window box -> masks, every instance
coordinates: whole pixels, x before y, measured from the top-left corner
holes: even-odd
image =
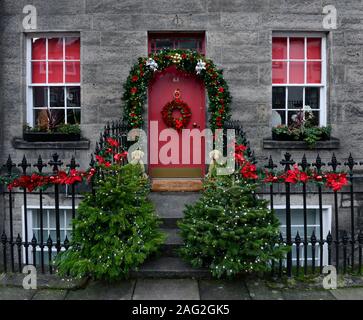
[[[78,141],[81,139],[81,135],[78,133],[64,133],[56,132],[52,133],[46,132],[24,132],[23,134],[23,138],[25,141],[32,142],[44,142],[65,141]]]
[[[336,138],[332,137],[330,139],[321,141],[317,141],[314,146],[309,146],[305,141],[289,140],[291,141],[285,140],[276,140],[269,138],[263,138],[263,148],[266,149],[298,149],[302,150],[323,149],[329,150],[336,149],[340,149],[340,140]]]
[[[278,141],[302,141],[303,143],[303,136],[300,136],[299,139],[297,139],[293,136],[285,133],[280,133],[272,132],[272,139]],[[323,133],[320,137],[319,141],[325,141],[330,140],[331,137],[327,133]]]
[[[30,142],[20,138],[15,138],[12,140],[12,144],[15,149],[30,150],[38,149],[55,150],[89,150],[90,146],[90,141],[86,139],[82,138],[81,140],[75,141],[47,141],[49,142],[40,141]]]

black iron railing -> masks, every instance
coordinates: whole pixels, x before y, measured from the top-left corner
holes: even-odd
[[[304,154],[298,165],[300,169],[304,171],[309,167],[314,168],[316,172],[320,173],[324,170],[332,172],[344,171],[348,172],[349,184],[338,191],[334,191],[321,184],[316,184],[312,182],[302,182],[298,185],[294,185],[288,182],[271,184],[262,188],[258,194],[269,199],[271,209],[275,210],[276,198],[279,198],[279,203],[284,205],[286,229],[286,233],[284,237],[280,233],[280,244],[293,247],[286,257],[286,272],[288,276],[292,276],[293,266],[292,254],[295,253],[296,274],[300,274],[300,267],[303,267],[303,273],[307,274],[309,270],[314,273],[318,267],[321,274],[325,257],[328,265],[334,265],[338,272],[361,272],[362,266],[362,255],[363,237],[361,225],[355,225],[359,218],[359,207],[363,207],[362,194],[363,179],[360,172],[363,162],[355,162],[351,154],[343,164],[339,163],[333,153],[331,160],[326,165],[318,154],[314,162],[309,164]],[[292,201],[290,197],[294,197],[294,205],[300,205],[303,215],[302,229],[304,234],[302,239],[299,232],[292,234]],[[308,235],[308,209],[313,204],[318,211],[319,235],[314,230]],[[280,163],[282,171],[287,171],[296,163],[293,159],[291,154],[286,153]],[[323,206],[331,207],[333,223],[324,231]],[[270,157],[265,167],[269,170],[275,170],[279,168]],[[319,266],[315,265],[316,250],[319,249]],[[311,248],[311,265],[308,261],[308,248]],[[281,274],[282,270],[281,265],[284,261],[279,261],[280,266],[279,273]],[[341,206],[344,199],[345,206]]]
[[[355,160],[351,155],[344,161],[339,162],[333,154],[326,165],[318,154],[314,160],[309,161],[304,155],[297,164],[292,154],[286,153],[283,159],[276,164],[270,156],[265,165],[260,165],[260,169],[288,171],[295,163],[303,170],[314,168],[316,172],[345,170],[348,174],[350,184],[339,191],[333,191],[320,184],[317,185],[309,182],[296,185],[286,182],[262,185],[257,192],[258,196],[266,198],[270,203],[271,210],[283,212],[283,220],[285,232],[281,233],[278,245],[291,246],[291,250],[283,259],[271,262],[273,274],[293,276],[293,274],[322,272],[324,265],[334,265],[339,272],[362,272],[362,259],[363,237],[358,212],[363,203],[363,180],[360,172],[363,168],[363,163]],[[21,272],[23,265],[32,264],[44,272],[53,272],[52,259],[59,251],[69,249],[71,230],[64,230],[62,211],[65,204],[74,219],[81,192],[87,191],[95,193],[94,180],[104,176],[105,172],[98,170],[89,184],[79,183],[68,186],[56,185],[30,192],[25,188],[8,190],[4,182],[0,187],[2,194],[0,201],[0,225],[2,258],[0,258],[0,266],[6,272]],[[25,157],[18,163],[14,163],[10,156],[4,167],[4,176],[10,178],[16,173],[29,176],[34,171],[46,175],[53,175],[61,170],[80,169],[75,158],[68,160],[65,165],[58,155],[54,154],[50,160],[46,162],[40,157],[32,164]],[[129,143],[127,139],[127,127],[121,122],[113,122],[106,125],[95,148],[95,154],[99,154],[105,146],[107,138],[112,137],[119,142],[118,152],[127,150]],[[250,161],[256,163],[253,151],[239,122],[233,121],[226,123],[225,128],[235,129],[239,142],[247,146],[247,153]],[[37,234],[30,233],[29,208],[36,205],[39,220]],[[310,228],[308,218],[311,204],[316,207],[318,229]],[[301,206],[302,220],[298,231],[294,230],[295,205]],[[45,213],[51,205],[54,215],[54,227],[46,226]],[[326,206],[331,206],[333,222],[323,228],[326,224],[324,211]],[[94,155],[91,155],[90,167],[95,167]]]

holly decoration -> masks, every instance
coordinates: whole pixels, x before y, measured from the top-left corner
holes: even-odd
[[[192,115],[190,107],[183,101],[178,98],[175,98],[175,99],[167,103],[163,108],[161,112],[164,123],[170,128],[173,128],[179,131],[186,127],[188,124]],[[175,118],[172,113],[176,110],[179,111],[180,115],[179,117]]]
[[[123,116],[130,129],[135,128],[141,128],[144,123],[143,115],[147,94],[147,89],[156,72],[161,72],[166,68],[174,65],[179,70],[194,75],[203,81],[207,90],[209,103],[208,110],[210,114],[210,128],[213,130],[223,127],[224,122],[230,118],[229,112],[230,110],[229,106],[232,99],[226,82],[223,76],[223,71],[215,66],[212,60],[197,52],[188,50],[176,50],[166,49],[149,55],[148,57],[142,57],[138,58],[138,62],[132,67],[129,76],[124,84],[123,105]]]

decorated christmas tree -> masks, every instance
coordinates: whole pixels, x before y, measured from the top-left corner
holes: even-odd
[[[56,263],[61,274],[69,274],[73,276],[90,276],[96,279],[111,280],[126,277],[130,271],[142,264],[149,255],[155,252],[164,241],[164,235],[158,230],[159,222],[155,215],[153,206],[147,197],[149,190],[148,182],[140,165],[129,164],[124,166],[114,165],[102,168],[109,171],[103,179],[96,181],[97,186],[95,196],[89,193],[80,204],[77,211],[77,216],[74,222],[74,229],[70,248],[57,257]]]
[[[271,261],[282,256],[284,250],[274,245],[278,242],[279,230],[279,223],[273,212],[269,211],[267,201],[258,198],[255,193],[257,186],[255,182],[256,175],[255,166],[243,158],[242,167],[238,174],[224,175],[216,175],[216,166],[209,174],[204,185],[204,190],[200,199],[196,204],[187,206],[184,217],[179,224],[185,245],[180,249],[181,256],[195,267],[208,267],[214,277],[230,277],[245,273],[268,271]]]

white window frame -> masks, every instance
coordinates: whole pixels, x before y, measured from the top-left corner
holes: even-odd
[[[325,241],[328,234],[332,227],[332,205],[322,205],[323,222],[323,226],[319,226],[322,228],[322,233]],[[326,243],[324,243],[323,248],[323,265],[328,265],[328,247]],[[290,205],[291,210],[297,209],[303,210],[303,205]],[[309,209],[319,210],[319,205],[307,205],[306,208]],[[278,204],[279,205],[274,205],[274,209],[281,209],[286,210],[286,206]],[[293,246],[292,250],[296,250],[296,246],[294,242],[294,239],[296,235],[292,235]],[[316,258],[317,264],[320,264],[320,255],[317,255]],[[303,260],[300,249],[300,266],[302,262]],[[319,243],[317,243],[315,247],[320,247]],[[280,226],[287,226],[285,224],[281,224]],[[302,248],[301,244],[299,248]],[[293,212],[290,213],[293,215]],[[319,234],[316,236],[319,237]],[[270,208],[271,210],[271,205]]]
[[[326,34],[313,32],[314,33],[306,33],[272,32],[272,38],[279,37],[287,38],[287,59],[271,59],[271,65],[275,61],[287,62],[287,83],[283,83],[277,84],[272,83],[272,87],[287,87],[287,90],[285,92],[285,100],[286,98],[285,107],[285,117],[288,122],[288,87],[303,87],[303,108],[305,105],[305,87],[316,87],[320,88],[320,98],[319,121],[319,126],[327,126],[327,71]],[[304,83],[300,84],[289,84],[289,61],[304,62]],[[307,83],[307,61],[321,61],[321,84],[313,84]],[[300,38],[304,38],[304,60],[300,59],[290,59],[290,43],[289,38]],[[307,38],[321,38],[321,59],[311,59],[307,60]],[[272,109],[272,111],[282,111],[282,109]]]
[[[39,87],[48,87],[48,100],[48,109],[50,106],[50,87],[64,87],[64,108],[51,108],[53,109],[64,110],[65,114],[65,123],[67,123],[67,87],[79,87],[81,91],[81,78],[82,76],[81,69],[81,65],[82,57],[80,52],[80,60],[65,60],[65,38],[76,37],[81,38],[79,33],[74,34],[72,33],[62,33],[60,34],[31,34],[27,37],[26,42],[26,80],[27,84],[26,95],[26,119],[28,124],[32,127],[34,126],[34,111],[33,88],[38,86]],[[63,60],[58,60],[48,59],[48,38],[63,38]],[[48,62],[63,62],[63,83],[48,83]],[[80,83],[66,83],[65,80],[66,75],[65,72],[65,62],[80,62]],[[32,60],[32,38],[43,38],[47,39],[46,44],[46,56],[45,60]],[[39,61],[46,61],[46,83],[32,83],[32,62],[36,62]],[[81,110],[81,106],[78,108],[68,108],[73,110],[74,109]],[[40,108],[37,109],[41,110]]]
[[[32,209],[40,210],[40,207],[35,205],[28,205],[27,210],[28,238],[27,240],[29,245],[28,249],[29,255],[28,253],[29,263],[33,263],[33,258],[32,251],[31,242],[33,235],[33,224]],[[25,243],[25,208],[26,207],[22,206],[22,239]],[[62,210],[72,210],[72,206],[60,206],[59,209]],[[43,206],[43,210],[55,210],[55,206]],[[22,255],[23,253],[23,263],[26,263],[25,256],[26,249],[23,245]],[[52,239],[53,243],[52,252],[56,252],[57,250],[55,246],[56,239]],[[39,244],[40,239],[37,239],[38,245],[37,243],[36,250],[38,252],[42,251]],[[48,252],[48,248],[44,248],[44,252]],[[49,228],[44,226],[45,230],[49,230]],[[43,239],[45,244],[48,239]],[[62,246],[61,251],[66,251]],[[78,206],[75,206],[76,210],[77,210]],[[64,221],[64,225],[65,223],[67,221]],[[39,261],[36,263],[39,264]],[[69,237],[68,238],[70,241]]]

